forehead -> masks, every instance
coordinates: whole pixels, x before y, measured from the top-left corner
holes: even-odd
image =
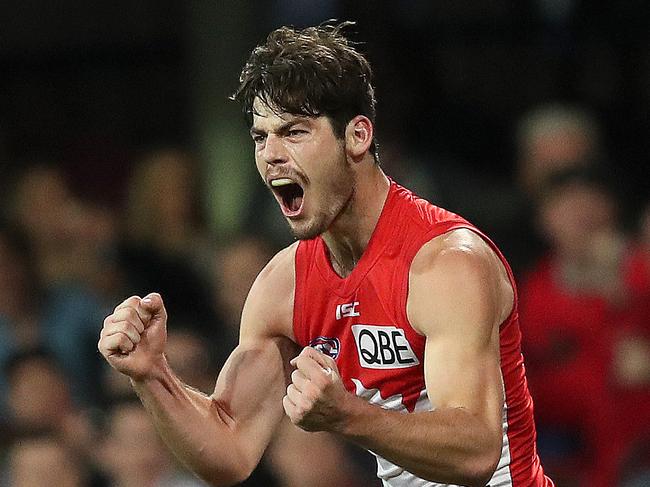
[[[253,104],[253,110],[252,127],[256,129],[267,131],[271,131],[286,124],[302,122],[318,124],[325,118],[324,116],[314,117],[303,115],[289,113],[281,109],[274,106],[270,106],[263,101],[258,97],[256,97]]]

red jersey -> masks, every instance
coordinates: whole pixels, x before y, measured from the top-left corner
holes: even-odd
[[[424,360],[425,338],[413,329],[409,322],[406,311],[409,271],[412,260],[423,245],[435,237],[455,229],[466,228],[478,233],[497,253],[508,271],[513,288],[515,284],[510,268],[499,251],[482,233],[464,219],[417,197],[392,181],[387,199],[376,227],[360,261],[349,276],[341,279],[332,268],[325,243],[320,237],[300,242],[296,254],[296,274],[294,312],[294,334],[299,345],[303,347],[310,345],[335,358],[346,389],[370,402],[385,408],[406,413],[431,410],[436,408],[436,391],[427,391],[424,378]],[[500,350],[505,399],[503,414],[503,445],[501,458],[496,471],[489,483],[490,487],[505,486],[554,486],[545,476],[536,451],[532,401],[527,387],[520,345],[516,292],[513,312],[500,327]],[[389,487],[440,485],[422,479],[378,456],[378,477]]]

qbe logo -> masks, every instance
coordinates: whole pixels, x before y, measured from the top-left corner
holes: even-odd
[[[361,325],[352,325],[352,330],[355,340],[361,366],[365,368],[376,369],[389,369],[413,367],[420,363],[413,351],[402,329],[392,326]]]

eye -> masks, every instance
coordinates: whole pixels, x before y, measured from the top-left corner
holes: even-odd
[[[251,136],[255,144],[259,144],[263,143],[266,137],[263,135],[259,134],[255,134]]]
[[[292,129],[287,132],[287,134],[291,137],[297,137],[307,133],[307,131],[302,129]]]

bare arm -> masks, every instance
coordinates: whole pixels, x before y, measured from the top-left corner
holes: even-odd
[[[183,464],[213,485],[231,485],[245,480],[256,466],[270,440],[272,434],[283,415],[281,402],[285,387],[284,363],[294,351],[292,346],[279,338],[237,347],[220,373],[215,391],[211,396],[207,396],[184,385],[164,363],[155,377],[140,381],[131,380],[136,392],[151,415],[162,438]]]
[[[184,385],[170,369],[163,354],[164,348],[166,315],[160,296],[154,294],[144,301],[134,297],[126,301],[106,320],[99,347],[111,365],[130,376],[134,388],[152,417],[156,426],[164,440],[181,462],[213,485],[232,485],[245,479],[257,464],[283,414],[281,403],[287,381],[286,364],[296,352],[295,346],[288,337],[291,323],[291,310],[293,278],[293,253],[285,252],[278,255],[259,276],[250,293],[242,317],[242,331],[240,343],[221,371],[213,395],[207,396]]]
[[[320,429],[323,424],[332,424],[335,431],[423,478],[443,483],[484,486],[493,473],[499,460],[502,444],[502,419],[503,391],[499,363],[499,325],[507,316],[512,306],[512,291],[503,268],[491,249],[475,234],[462,230],[436,238],[423,247],[414,260],[411,271],[408,313],[412,326],[427,337],[424,363],[426,385],[435,410],[405,415],[373,406],[337,388],[335,373],[328,382],[327,367],[335,369],[335,363],[325,356],[314,351],[304,351],[296,362],[300,374],[294,372],[292,379],[300,394],[290,389],[284,405],[289,402],[290,417],[308,429]],[[328,407],[333,408],[327,414],[328,421],[319,422],[317,413],[324,414]],[[336,398],[327,404],[323,396]],[[326,392],[318,395],[313,385]],[[316,398],[312,404],[305,399]]]

